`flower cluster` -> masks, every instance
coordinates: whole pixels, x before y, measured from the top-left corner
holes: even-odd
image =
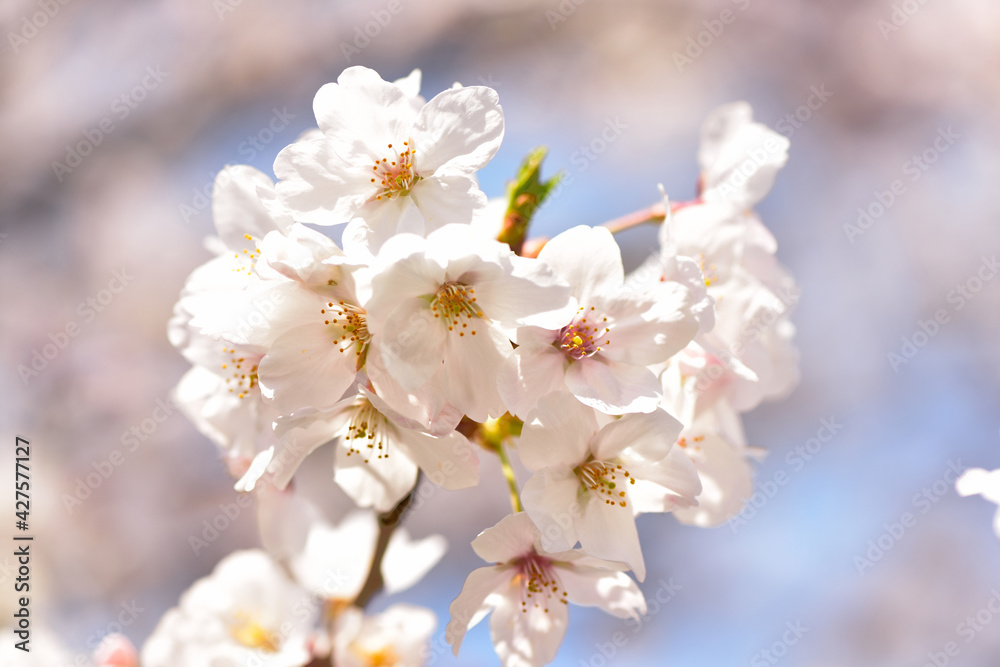
[[[647,568],[635,522],[638,514],[671,512],[684,524],[715,526],[739,510],[753,483],[740,414],[790,391],[798,377],[790,314],[797,297],[794,282],[775,259],[776,242],[753,211],[787,158],[788,141],[753,121],[747,104],[727,105],[710,116],[701,137],[699,191],[693,202],[673,203],[666,198],[632,220],[660,223],[659,250],[629,274],[614,235],[623,225],[573,227],[551,239],[525,239],[531,217],[557,181],[539,179],[539,153],[528,160],[504,199],[489,201],[475,178],[500,147],[505,118],[494,89],[457,85],[427,100],[420,95],[420,72],[391,83],[364,67],[352,67],[318,92],[313,105],[318,126],[281,151],[273,165],[278,182],[248,166],[230,166],[219,175],[212,199],[217,235],[206,242],[214,257],[190,274],[169,326],[170,340],[193,365],[176,389],[176,399],[198,428],[218,446],[238,490],[257,497],[264,548],[228,556],[166,615],[142,652],[143,665],[261,665],[421,665],[436,619],[431,611],[401,604],[372,616],[364,608],[377,589],[391,594],[416,582],[446,551],[441,537],[413,541],[397,526],[420,478],[451,492],[478,486],[480,456],[498,456],[510,486],[512,514],[482,532],[471,546],[489,565],[471,572],[453,603],[445,637],[457,653],[467,631],[490,613],[493,644],[504,666],[543,665],[553,660],[566,630],[569,604],[597,606],[620,618],[646,612],[640,588]],[[332,527],[291,482],[312,452],[329,443],[335,448],[333,480],[361,509]],[[512,450],[531,476],[519,486],[508,452]],[[339,245],[315,227],[346,224]]]

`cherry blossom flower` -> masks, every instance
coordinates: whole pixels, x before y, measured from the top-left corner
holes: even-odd
[[[166,613],[143,647],[141,664],[145,667],[243,667],[249,663],[267,667],[300,667],[310,661],[309,645],[317,606],[311,595],[297,586],[264,551],[249,550],[234,552],[221,561],[211,575],[195,583],[181,598],[180,605]]]
[[[793,280],[775,258],[776,242],[756,217],[742,213],[729,204],[703,204],[684,207],[674,213],[669,225],[660,230],[661,244],[675,248],[674,252],[696,258],[701,264],[709,294],[715,302],[715,323],[711,331],[699,333],[696,346],[689,345],[685,352],[690,358],[703,357],[703,370],[697,382],[705,400],[724,398],[741,412],[751,409],[764,400],[773,400],[786,394],[798,382],[798,355],[792,342],[795,327],[788,319],[798,298],[798,291]]]
[[[581,401],[608,414],[655,411],[660,392],[656,376],[647,366],[664,362],[692,339],[700,327],[694,309],[702,301],[697,292],[679,282],[657,281],[647,289],[637,290],[625,285],[620,249],[607,229],[579,226],[558,235],[546,244],[538,258],[571,285],[574,306],[569,315],[552,327],[521,327],[516,333],[515,365],[501,370],[500,389],[509,411],[523,418],[543,394],[567,389]]]
[[[256,480],[265,475],[279,488],[284,488],[306,457],[321,445],[337,440],[334,480],[359,506],[385,511],[392,509],[416,484],[418,468],[424,470],[430,480],[447,489],[467,488],[478,484],[478,457],[466,438],[455,430],[439,438],[426,432],[420,423],[396,412],[378,396],[362,386],[356,395],[346,398],[329,411],[311,414],[304,417],[277,421],[276,429],[280,444],[263,453],[251,472],[240,481],[240,488],[252,489]]]
[[[681,523],[703,527],[712,527],[720,525],[742,510],[744,502],[753,494],[753,471],[749,461],[752,450],[726,437],[722,426],[718,423],[714,412],[710,412],[683,429],[676,444],[694,463],[701,486],[701,492],[697,497],[697,506],[675,508],[673,514]]]
[[[450,225],[430,234],[426,240],[412,235],[397,235],[384,246],[373,267],[372,297],[368,305],[370,333],[381,339],[376,341],[385,370],[409,393],[430,384],[429,414],[436,414],[447,402],[477,422],[502,415],[506,410],[494,379],[513,354],[508,334],[520,325],[557,326],[568,317],[568,289],[543,262],[517,257],[505,244],[480,237],[468,226]]]
[[[300,221],[328,225],[352,221],[344,236],[375,252],[393,233],[408,232],[422,235],[451,222],[467,223],[487,202],[474,176],[495,154],[503,138],[504,122],[496,91],[482,86],[449,88],[421,106],[411,83],[388,83],[372,70],[357,65],[343,71],[336,82],[321,87],[314,101],[314,110],[321,134],[292,144],[279,153],[274,165],[281,197]]]
[[[292,220],[276,201],[273,184],[265,175],[249,167],[228,167],[217,177],[213,194],[213,212],[218,238],[210,239],[209,246],[217,253],[216,257],[194,271],[187,281],[168,327],[168,338],[194,366],[182,379],[173,394],[173,399],[200,430],[223,450],[230,473],[236,478],[243,474],[256,454],[275,443],[269,426],[278,415],[264,400],[260,390],[258,368],[265,351],[263,347],[249,343],[246,313],[267,284],[258,274],[259,241],[269,233],[284,234],[292,228]],[[279,276],[266,266],[262,266],[263,274],[271,279]]]
[[[622,565],[590,556],[578,549],[550,553],[542,547],[540,531],[523,512],[507,516],[494,526],[483,531],[472,543],[473,550],[484,560],[495,564],[477,569],[470,573],[459,595],[450,606],[451,619],[446,630],[446,638],[457,656],[467,631],[492,611],[490,625],[492,641],[504,667],[539,667],[552,661],[563,639],[568,621],[568,603],[598,607],[619,618],[637,618],[646,612],[645,599],[633,580],[626,575]]]
[[[1000,505],[1000,470],[988,471],[978,468],[966,470],[956,483],[956,489],[961,496],[980,495],[990,502]],[[996,534],[1000,538],[1000,506],[994,518],[993,527]]]
[[[405,604],[397,604],[376,615],[366,615],[354,608],[348,609],[338,616],[333,633],[333,663],[339,667],[369,667],[384,666],[415,667],[425,664],[429,642],[437,624],[436,616],[430,609]]]
[[[777,173],[788,159],[789,140],[760,123],[752,122],[752,108],[744,101],[721,106],[711,113],[703,125],[698,160],[702,170],[700,183],[702,200],[729,202],[742,209],[750,208],[760,201],[770,191]]]
[[[276,304],[268,321],[269,331],[261,339],[267,352],[260,361],[259,372],[261,392],[281,415],[287,415],[308,410],[330,410],[354,383],[367,358],[370,341],[365,307],[366,293],[363,274],[364,266],[339,262],[327,264],[326,279],[321,287],[310,288],[296,281],[285,281],[273,288],[272,297]]]
[[[350,513],[335,526],[321,520],[312,523],[302,551],[291,558],[290,567],[300,585],[318,597],[330,603],[350,604],[360,592],[368,576],[375,552],[379,529],[377,518],[373,512],[356,510]],[[385,592],[392,594],[405,590],[419,581],[443,556],[448,546],[443,537],[435,536],[413,541],[405,528],[399,528],[391,535],[381,566]]]
[[[518,447],[518,454],[524,464],[535,473],[525,484],[521,494],[525,510],[541,531],[543,544],[549,551],[570,549],[578,541],[585,552],[598,557],[627,563],[641,582],[645,576],[645,566],[634,518],[639,513],[665,512],[695,504],[701,488],[696,469],[690,458],[674,444],[681,430],[681,424],[663,410],[630,414],[614,419],[596,412],[565,393],[553,393],[541,399],[538,407],[525,421]]]

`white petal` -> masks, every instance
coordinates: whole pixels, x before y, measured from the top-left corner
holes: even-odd
[[[585,460],[590,451],[590,441],[599,428],[592,409],[582,404],[568,393],[558,392],[546,396],[541,399],[536,410],[530,413],[524,423],[518,445],[518,454],[522,462],[532,471],[552,466],[572,468]]]
[[[438,175],[421,180],[412,190],[409,196],[422,216],[424,233],[428,233],[449,224],[459,224],[468,225],[480,210],[486,206],[487,198],[473,178],[462,174]]]
[[[593,300],[598,308],[604,311],[614,324],[609,336],[611,343],[601,352],[607,358],[636,365],[646,365],[665,362],[668,358],[681,350],[693,339],[699,328],[699,323],[692,309],[694,303],[692,291],[676,282],[661,282],[642,295],[628,294],[624,290],[614,297],[606,297]]]
[[[508,410],[512,414],[522,419],[537,406],[538,400],[544,395],[559,390],[565,390],[565,376],[566,358],[561,352],[550,345],[539,347],[528,345],[520,345],[514,352],[513,363],[505,365],[502,369],[498,379],[498,388]]]
[[[617,457],[625,448],[629,448],[630,455],[654,462],[662,461],[669,453],[681,431],[682,425],[664,410],[658,409],[648,414],[629,414],[603,427],[593,440],[593,450],[596,458],[605,460]]]
[[[262,544],[274,558],[285,561],[302,552],[313,526],[322,522],[322,515],[318,508],[301,495],[291,490],[279,490],[269,485],[262,485],[255,496],[257,511],[257,522]]]
[[[302,553],[291,561],[291,568],[299,582],[310,591],[322,598],[348,600],[353,599],[360,591],[366,579],[375,548],[378,531],[377,520],[372,512],[355,511],[346,516],[337,527],[322,523],[314,524]]]
[[[408,97],[419,97],[422,79],[422,73],[419,68],[415,68],[410,74],[405,77],[400,78],[393,81],[394,85],[398,86],[404,95]]]
[[[346,163],[332,148],[326,137],[317,137],[296,142],[282,149],[274,161],[274,173],[281,179],[276,188],[280,200],[293,214],[297,221],[322,225],[334,225],[348,222],[373,193],[372,187],[364,171],[364,165]]]
[[[386,593],[391,594],[398,593],[411,587],[423,578],[441,559],[447,550],[447,542],[443,537],[435,535],[419,540],[412,540],[406,528],[398,528],[391,536],[382,561],[381,569]]]
[[[777,173],[788,160],[789,140],[759,123],[753,123],[751,107],[743,101],[716,109],[705,122],[702,132],[702,146],[698,157],[703,170],[703,197],[708,201],[726,201],[748,209],[761,200],[770,191]]]
[[[547,242],[537,258],[547,264],[572,287],[574,295],[582,305],[589,306],[592,295],[613,292],[624,284],[624,273],[620,250],[609,230],[602,227],[577,226],[559,234]]]
[[[268,469],[273,478],[274,484],[280,489],[284,489],[306,457],[321,446],[333,440],[344,425],[349,412],[355,401],[351,398],[337,404],[330,412],[319,415],[313,415],[303,418],[280,420],[275,424],[275,432],[280,440]]]
[[[519,512],[505,517],[493,526],[484,530],[473,540],[471,545],[474,551],[485,561],[500,564],[507,563],[532,552],[533,546],[538,538],[538,530],[525,512]]]
[[[568,594],[569,601],[576,605],[599,607],[608,613],[621,618],[638,618],[647,611],[645,598],[633,579],[623,572],[615,572],[589,567],[570,566],[557,568],[558,576],[563,588]]]
[[[974,468],[965,471],[956,482],[956,489],[960,496],[983,495],[991,499],[1000,496],[1000,470],[990,471],[979,468]]]
[[[493,319],[505,327],[522,326],[533,326],[557,330],[570,323],[575,311],[575,304],[571,304],[569,287],[545,264],[538,260],[513,256],[508,259],[512,265],[512,271],[497,280],[483,282],[476,286],[477,304]]]
[[[401,143],[407,139],[408,128],[415,118],[411,98],[401,85],[384,81],[374,70],[354,65],[341,73],[336,84],[330,83],[320,88],[314,99],[313,108],[319,127],[332,142],[339,146],[349,147],[358,142],[365,142],[371,150],[380,151],[390,143],[396,142]]]
[[[672,511],[675,507],[690,507],[697,503],[696,499],[703,489],[695,465],[680,447],[673,447],[664,460],[653,463],[622,457],[622,462],[636,479],[636,484],[629,484],[628,495],[635,513]]]
[[[467,631],[483,619],[490,609],[486,602],[487,597],[508,584],[512,575],[511,570],[495,566],[487,566],[472,571],[467,578],[460,593],[449,607],[451,618],[446,628],[445,638],[447,642],[453,646],[453,653],[457,656]]]
[[[554,599],[546,607],[529,605],[523,608],[520,602],[520,596],[515,597],[515,591],[519,594],[519,585],[511,584],[508,595],[496,595],[496,605],[490,621],[491,637],[496,651],[504,667],[541,667],[553,661],[564,637],[568,621],[568,606]]]
[[[219,236],[229,250],[255,249],[254,241],[245,239],[245,235],[250,235],[257,241],[261,240],[271,231],[285,232],[293,222],[288,214],[275,219],[264,205],[261,199],[273,199],[275,195],[273,182],[268,176],[254,168],[246,165],[228,166],[219,173],[215,180],[212,198],[212,214]]]
[[[579,478],[569,468],[545,468],[536,473],[525,483],[521,492],[521,498],[527,513],[537,527],[540,534],[540,544],[545,551],[551,552],[570,550],[578,540],[574,521],[583,515],[578,499],[581,486]]]
[[[412,298],[435,295],[445,280],[445,267],[426,256],[428,251],[427,240],[412,234],[400,234],[389,239],[380,249],[373,267],[373,275],[371,279],[372,296],[365,305],[370,321],[369,329],[374,333],[381,333],[384,321],[399,304]]]
[[[358,357],[353,345],[343,350],[332,338],[340,334],[340,329],[317,320],[316,324],[306,324],[291,330],[278,337],[260,363],[258,372],[263,394],[271,399],[280,412],[287,414],[310,408],[326,410],[335,405],[354,382],[357,374]]]
[[[414,488],[417,478],[418,466],[397,448],[393,448],[391,442],[387,442],[388,455],[381,458],[374,454],[360,453],[356,452],[348,456],[348,448],[342,444],[337,447],[334,480],[359,507],[372,507],[380,512],[386,512],[394,508],[403,497]]]
[[[688,451],[697,446],[697,451],[690,454],[693,458],[702,484],[702,492],[697,496],[698,506],[688,508],[676,508],[673,513],[680,522],[701,527],[712,527],[722,524],[741,509],[745,498],[749,498],[753,492],[752,470],[744,454],[717,435],[707,434],[701,442],[688,444]]]
[[[419,298],[412,298],[401,303],[386,319],[383,333],[374,347],[381,353],[384,366],[397,382],[407,391],[415,391],[427,382],[444,365],[447,333],[441,320],[434,317],[427,301]]]
[[[504,120],[497,93],[488,87],[473,86],[445,91],[432,98],[421,111],[414,123],[414,138],[418,152],[415,159],[418,171],[432,173],[440,169],[458,173],[471,174],[484,167],[492,158],[500,146],[504,132]]]
[[[577,532],[582,549],[588,554],[604,559],[624,562],[633,570],[638,580],[643,581],[645,577],[645,565],[633,514],[629,508],[606,504],[603,499],[594,494],[584,506],[582,516],[576,523]]]
[[[467,330],[447,331],[444,365],[435,379],[435,384],[440,387],[444,399],[475,421],[484,422],[490,417],[498,418],[506,411],[499,393],[496,379],[504,366],[512,362],[513,350],[508,338],[494,327],[479,320],[473,320]]]
[[[342,240],[345,252],[351,256],[369,258],[380,251],[383,246],[397,234],[411,234],[423,237],[427,228],[424,217],[412,196],[401,196],[390,199],[365,201],[355,212],[356,217],[345,228]]]
[[[448,490],[457,490],[476,486],[479,481],[479,460],[475,449],[462,434],[455,432],[443,437],[436,437],[417,431],[400,428],[400,437],[409,457],[418,465],[431,482]]]
[[[567,370],[565,380],[567,388],[582,402],[608,414],[620,414],[632,412],[651,412],[656,409],[660,392],[660,385],[652,371],[644,366],[636,366],[603,359],[600,353],[571,364]]]

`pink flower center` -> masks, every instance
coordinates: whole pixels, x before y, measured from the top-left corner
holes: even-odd
[[[541,609],[547,614],[549,605],[555,600],[564,604],[568,604],[566,591],[560,591],[559,582],[552,568],[552,561],[539,555],[533,551],[518,560],[515,581],[521,584],[521,598],[522,612],[527,612],[530,605]]]
[[[561,330],[554,344],[562,350],[570,359],[577,360],[592,356],[612,342],[608,336],[611,329],[607,324],[607,317],[599,318],[593,313],[595,307],[590,307],[589,312],[580,306],[574,321]]]

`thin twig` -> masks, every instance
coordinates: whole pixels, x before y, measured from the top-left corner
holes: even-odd
[[[606,222],[601,225],[610,230],[613,234],[618,233],[637,226],[648,223],[661,223],[665,218],[665,208],[661,202],[645,208]]]
[[[515,513],[523,511],[519,496],[517,483],[512,466],[506,452],[505,445],[501,442],[495,447],[502,467],[503,473],[507,481],[510,491],[512,508]]]

